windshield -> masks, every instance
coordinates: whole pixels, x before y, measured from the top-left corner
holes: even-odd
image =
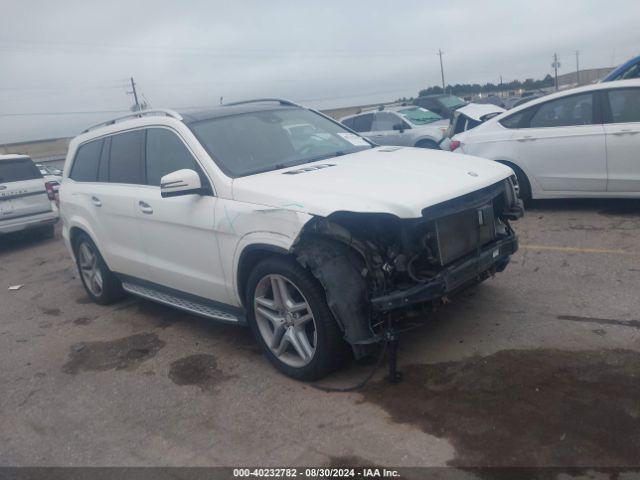
[[[450,95],[448,96],[441,97],[437,100],[439,100],[441,104],[450,109],[455,109],[467,104],[464,100],[456,96]]]
[[[231,177],[239,177],[293,166],[373,148],[373,144],[324,117],[307,109],[299,108],[287,108],[245,113],[203,120],[191,125],[191,129],[207,151],[216,161],[222,170]]]
[[[419,107],[415,107],[399,110],[398,113],[402,115],[406,120],[415,125],[423,125],[431,123],[443,119],[440,115],[423,108]]]

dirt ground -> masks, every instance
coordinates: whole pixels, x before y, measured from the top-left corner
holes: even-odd
[[[388,385],[381,369],[362,392],[326,393],[278,374],[261,355],[248,330],[222,325],[133,297],[106,308],[89,302],[60,238],[44,241],[25,234],[0,239],[0,465],[238,466],[339,465],[349,461],[364,465],[423,466],[632,466],[640,462],[640,205],[638,201],[539,201],[516,226],[522,247],[504,273],[461,295],[429,317],[427,325],[402,338],[400,360],[405,379],[399,386]],[[345,387],[361,380],[372,366],[352,364],[321,383]],[[11,285],[24,285],[19,290],[9,291]]]

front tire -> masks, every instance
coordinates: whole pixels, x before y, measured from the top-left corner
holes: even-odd
[[[106,305],[113,303],[125,296],[121,284],[117,277],[110,271],[92,240],[85,234],[80,234],[74,243],[74,250],[78,271],[83,285],[89,297],[97,304]]]
[[[260,262],[253,270],[248,281],[246,293],[246,304],[250,328],[271,363],[279,370],[286,375],[299,380],[309,381],[321,378],[340,367],[346,358],[348,348],[342,337],[342,333],[327,304],[323,288],[315,278],[292,259],[284,257],[273,257]]]

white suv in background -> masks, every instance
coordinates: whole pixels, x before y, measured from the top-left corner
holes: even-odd
[[[457,152],[479,156],[506,164],[512,168],[518,176],[521,198],[598,197],[640,197],[640,79],[595,84],[548,95],[512,109],[452,138],[451,146]]]
[[[0,155],[0,235],[31,229],[39,230],[44,236],[51,238],[54,234],[54,224],[59,220],[58,210],[53,201],[55,197],[52,183],[46,181],[29,156],[10,154],[8,155]]]
[[[217,320],[249,326],[271,362],[284,373],[299,379],[317,379],[338,366],[350,348],[357,357],[369,354],[385,337],[385,329],[400,321],[408,310],[421,307],[504,269],[518,244],[509,222],[523,213],[515,192],[510,168],[481,159],[424,149],[376,146],[326,116],[284,100],[266,99],[220,106],[208,111],[183,115],[167,110],[142,112],[89,129],[71,141],[60,192],[64,239],[77,264],[87,294],[98,303],[113,302],[125,291]]]

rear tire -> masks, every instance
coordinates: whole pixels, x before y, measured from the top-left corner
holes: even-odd
[[[94,243],[87,234],[81,233],[74,242],[74,252],[79,275],[86,292],[91,299],[97,304],[106,305],[113,303],[124,297],[125,293],[122,288],[121,283],[115,275],[110,271],[100,253]]]
[[[349,349],[342,337],[342,333],[327,304],[324,290],[316,279],[291,258],[283,257],[272,257],[264,260],[257,265],[250,274],[247,284],[245,304],[247,309],[249,326],[268,359],[277,369],[286,375],[298,380],[309,381],[320,379],[340,367],[348,357]]]

